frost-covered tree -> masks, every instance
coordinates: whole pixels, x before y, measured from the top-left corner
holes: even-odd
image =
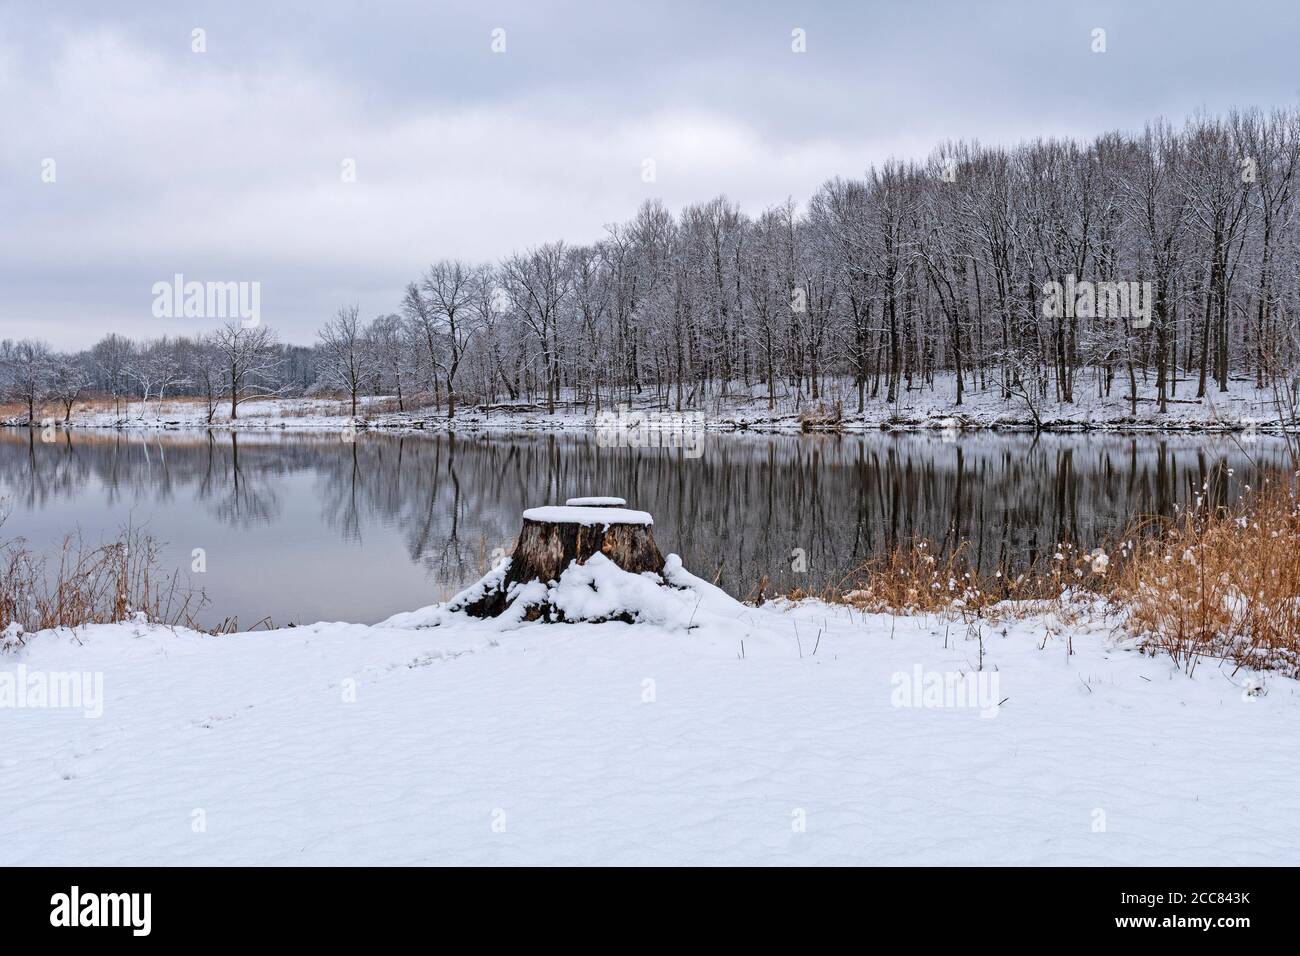
[[[230,419],[235,420],[238,416],[238,408],[241,403],[252,397],[275,393],[280,372],[278,343],[273,332],[263,324],[250,327],[238,322],[228,322],[208,336],[207,342],[217,353],[222,366],[223,389],[230,408]]]
[[[68,354],[59,354],[52,357],[49,379],[49,395],[57,402],[64,412],[63,419],[65,423],[69,423],[74,405],[82,396],[91,380],[86,367],[85,357]]]
[[[359,305],[343,306],[317,333],[322,355],[322,370],[325,383],[346,392],[350,399],[350,415],[356,418],[358,395],[370,374],[372,351],[366,339],[366,333],[359,319]]]
[[[25,406],[27,411],[27,424],[34,427],[37,423],[36,409],[49,398],[54,372],[54,356],[48,344],[38,339],[24,339],[7,345],[3,350],[3,367],[0,371],[6,394],[13,400]]]

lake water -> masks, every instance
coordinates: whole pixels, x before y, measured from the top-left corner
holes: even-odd
[[[234,614],[246,628],[268,615],[277,625],[320,620],[372,621],[446,598],[486,570],[496,549],[510,549],[523,509],[581,495],[618,495],[655,517],[654,533],[663,553],[678,552],[688,569],[745,598],[766,575],[776,589],[821,588],[864,561],[918,535],[945,546],[967,538],[982,568],[1024,565],[1065,540],[1090,548],[1140,514],[1167,514],[1206,487],[1212,501],[1228,502],[1272,471],[1289,468],[1284,443],[1267,437],[1245,444],[1229,436],[1007,435],[872,434],[865,436],[773,436],[710,433],[698,458],[681,449],[601,448],[594,434],[526,434],[507,437],[361,435],[351,444],[331,435],[183,432],[141,433],[77,431],[43,444],[39,432],[0,428],[0,496],[8,513],[0,539],[25,538],[37,549],[49,550],[75,530],[93,545],[115,540],[121,527],[134,523],[164,543],[164,566],[189,572],[193,549],[204,549],[207,572],[189,577],[211,600],[201,619],[211,625]],[[802,549],[808,571],[792,570],[794,549]]]

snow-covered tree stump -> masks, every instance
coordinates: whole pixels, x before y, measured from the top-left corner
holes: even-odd
[[[596,506],[552,506],[529,509],[523,513],[523,525],[507,571],[500,581],[484,588],[482,595],[463,607],[466,613],[479,618],[499,616],[510,603],[512,590],[532,582],[547,584],[558,581],[563,572],[573,563],[583,564],[595,554],[602,554],[620,568],[634,574],[645,572],[663,573],[665,561],[654,540],[651,528],[653,520],[649,513],[631,510],[612,504]],[[529,613],[529,620],[542,616],[541,609]],[[616,501],[622,504],[622,499],[597,499],[603,501]]]

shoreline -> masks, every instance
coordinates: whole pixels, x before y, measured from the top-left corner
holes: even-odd
[[[1013,418],[979,419],[958,414],[926,417],[844,419],[837,422],[806,422],[797,413],[768,417],[700,416],[686,425],[659,429],[664,435],[683,431],[722,434],[739,433],[781,435],[863,435],[879,433],[938,433],[953,441],[958,434],[1033,434],[1165,434],[1266,435],[1280,437],[1300,433],[1300,421],[1263,420],[1247,423],[1208,419],[1151,420],[1070,418],[1044,420],[1037,428],[1032,420]],[[558,415],[539,418],[488,417],[479,415],[399,417],[390,415],[351,419],[347,416],[289,417],[262,416],[245,419],[208,422],[169,416],[140,420],[58,420],[35,425],[11,418],[0,422],[0,428],[19,429],[52,427],[58,432],[82,430],[101,432],[142,432],[196,430],[222,432],[283,432],[314,433],[352,430],[358,433],[465,433],[503,436],[522,433],[589,433],[603,430],[596,415]]]
[[[404,433],[441,432],[494,435],[577,432],[651,432],[790,434],[941,433],[947,441],[962,433],[1256,434],[1286,435],[1300,431],[1300,422],[1271,387],[1258,388],[1253,381],[1233,379],[1227,392],[1209,391],[1203,398],[1170,396],[1166,413],[1156,413],[1156,396],[1138,393],[1138,415],[1129,394],[1076,393],[1074,401],[1005,399],[998,387],[966,389],[958,406],[956,383],[952,374],[939,374],[932,383],[901,391],[894,402],[868,397],[862,412],[852,383],[829,379],[818,398],[789,393],[778,396],[770,408],[766,394],[723,389],[681,410],[670,407],[683,397],[648,389],[637,402],[610,401],[607,393],[597,402],[566,389],[556,398],[552,412],[544,401],[525,399],[474,403],[462,406],[453,420],[421,394],[407,399],[408,410],[399,410],[395,395],[357,396],[355,418],[347,401],[334,397],[249,397],[239,403],[239,418],[230,420],[228,400],[218,407],[210,422],[206,402],[188,396],[146,400],[85,398],[74,408],[69,425],[50,406],[36,411],[37,427],[130,431],[196,429],[212,431]],[[28,428],[26,408],[11,405],[0,414],[0,425]]]

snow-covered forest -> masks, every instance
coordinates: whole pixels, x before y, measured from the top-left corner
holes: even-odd
[[[939,145],[926,160],[901,160],[870,167],[862,179],[831,179],[802,205],[792,200],[764,210],[743,210],[723,195],[673,212],[652,199],[592,244],[553,241],[486,264],[457,260],[454,249],[431,250],[436,261],[394,294],[392,312],[370,317],[344,302],[310,346],[283,344],[274,332],[274,308],[265,324],[170,331],[146,342],[109,334],[83,352],[62,355],[32,339],[0,342],[6,398],[20,406],[57,405],[61,415],[89,394],[112,399],[200,396],[237,417],[239,401],[256,396],[333,394],[352,399],[379,394],[395,397],[398,408],[431,405],[453,415],[467,404],[509,402],[554,406],[564,397],[600,406],[618,402],[698,410],[715,397],[742,394],[761,404],[825,400],[827,379],[851,382],[844,410],[932,385],[940,371],[955,380],[955,404],[977,389],[1019,403],[1074,402],[1083,394],[1142,396],[1163,413],[1171,396],[1226,391],[1233,376],[1265,388],[1289,382],[1298,351],[1291,303],[1300,291],[1294,197],[1300,156],[1300,112],[1293,109],[1194,116],[1181,126],[1156,120],[1139,133],[1110,133],[1089,141],[1040,140],[1009,147],[960,142]],[[1145,284],[1145,313],[1119,314],[1103,300],[1052,310],[1045,291],[1051,282]]]

